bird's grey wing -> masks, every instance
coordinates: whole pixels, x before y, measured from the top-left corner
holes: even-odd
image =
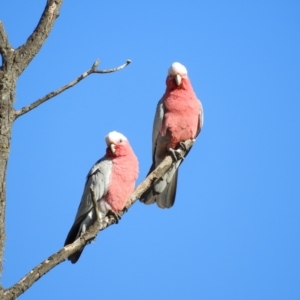
[[[102,158],[93,166],[87,176],[86,182],[80,204],[75,218],[74,223],[69,233],[65,242],[65,245],[72,243],[76,239],[78,235],[81,224],[93,207],[92,196],[91,198],[90,187],[92,187],[94,191],[96,200],[98,201],[106,194],[109,183],[111,173],[112,165],[112,161],[106,158]]]
[[[202,104],[200,100],[198,100],[200,104],[200,109],[198,123],[198,128],[196,136],[197,137],[201,131],[204,123],[204,112]]]
[[[156,146],[158,138],[159,137],[162,126],[163,121],[165,112],[163,101],[163,97],[158,103],[157,106],[153,124],[152,139],[152,156],[154,161],[154,159]]]
[[[81,200],[75,219],[75,221],[82,216],[87,214],[91,209],[93,205],[92,199],[90,191],[90,187],[92,187],[94,191],[96,200],[98,201],[106,194],[109,183],[112,167],[112,161],[106,158],[102,158],[93,166],[87,176],[86,182]]]
[[[155,156],[157,145],[157,143],[159,138],[162,125],[165,112],[164,110],[163,97],[158,103],[156,109],[153,125],[152,138],[152,157],[153,161],[147,176],[156,168]],[[141,195],[140,200],[140,201],[145,203],[147,204],[151,204],[155,202],[155,196],[154,191],[152,187],[151,187]]]

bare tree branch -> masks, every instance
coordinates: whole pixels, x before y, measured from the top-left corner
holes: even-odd
[[[9,43],[7,34],[4,28],[4,25],[2,21],[0,21],[0,53],[3,59],[3,61],[6,61],[7,53],[8,50],[12,48],[11,47]]]
[[[92,226],[79,238],[69,245],[67,245],[51,256],[29,272],[28,274],[23,277],[20,281],[10,288],[4,290],[2,300],[14,300],[28,289],[38,280],[50,270],[65,260],[72,254],[81,249],[97,236],[98,232],[117,222],[113,215],[106,217],[102,220],[98,217]],[[172,156],[168,155],[156,169],[141,183],[137,186],[127,203],[123,211],[119,213],[121,217],[140,197],[151,185],[154,180],[163,176],[170,168],[173,162]],[[185,142],[186,150],[180,149],[176,150],[183,156],[191,148],[195,140],[189,140]],[[95,197],[92,189],[91,189],[94,208],[98,210]]]
[[[59,16],[59,11],[62,4],[64,0],[46,0],[46,6],[41,17],[39,22],[33,33],[30,35],[25,44],[16,49],[14,63],[16,68],[15,70],[18,76],[20,75],[39,51],[42,46],[47,38],[52,29],[57,17]]]
[[[105,70],[97,70],[97,66],[98,66],[100,61],[98,58],[90,69],[68,84],[62,87],[55,91],[50,93],[27,106],[22,108],[22,109],[15,112],[15,119],[24,114],[30,111],[35,108],[41,104],[54,97],[66,90],[72,87],[78,83],[89,75],[95,73],[101,74],[105,74],[115,72],[120,70],[124,68],[131,63],[131,60],[127,60],[124,64],[118,67]]]
[[[11,46],[8,39],[8,36],[4,28],[4,25],[2,21],[0,21],[0,54],[2,57],[2,65],[0,68],[1,71],[5,70],[7,71],[13,63],[13,60],[14,50]],[[0,88],[3,85],[0,81]],[[0,74],[0,80],[2,76]]]

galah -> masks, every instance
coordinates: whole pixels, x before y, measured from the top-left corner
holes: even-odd
[[[152,156],[153,162],[148,174],[154,170],[170,152],[174,155],[178,154],[174,150],[184,142],[189,139],[195,139],[198,135],[203,127],[204,115],[202,105],[195,94],[187,74],[187,70],[181,63],[174,62],[169,69],[166,81],[166,90],[161,100],[158,102],[155,115],[152,136]],[[175,201],[177,180],[178,176],[178,168],[182,160],[179,159],[162,178],[156,180],[148,190],[142,195],[140,200],[146,204],[153,204],[155,201],[160,208],[168,208],[172,207]]]
[[[75,219],[74,223],[71,228],[65,241],[65,245],[71,244],[85,232],[95,222],[95,214],[90,189],[92,187],[97,201],[100,219],[103,219],[110,212],[117,215],[125,206],[126,202],[134,190],[135,182],[138,176],[138,161],[126,137],[120,133],[113,131],[108,134],[105,138],[107,147],[105,156],[96,162],[88,173],[82,197]],[[81,249],[68,258],[72,263],[76,263],[84,249]]]

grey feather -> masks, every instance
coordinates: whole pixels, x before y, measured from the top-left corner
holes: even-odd
[[[176,190],[178,175],[178,168],[181,162],[177,161],[163,177],[156,180],[152,185],[141,197],[140,201],[146,204],[152,204],[156,202],[160,208],[169,208],[173,206],[175,201],[176,194]],[[149,172],[150,174],[154,169],[153,164]]]
[[[199,118],[198,129],[196,136],[197,137],[201,131],[202,127],[203,129],[204,119],[204,112],[202,104],[200,100],[198,99],[200,106]]]
[[[161,99],[158,103],[156,109],[156,111],[153,124],[152,139],[152,156],[154,156],[154,154],[157,142],[158,136],[159,136],[162,125],[165,112],[164,109],[163,99]]]
[[[169,182],[167,182],[166,186],[162,193],[157,195],[156,199],[157,205],[161,208],[169,208],[173,206],[175,201],[176,194],[176,190],[178,175],[178,168],[176,168],[175,173],[173,173],[172,177],[171,177]]]
[[[98,205],[99,211],[102,217],[106,215],[108,211],[107,207],[104,205],[99,205],[102,198],[107,192],[109,184],[111,173],[112,167],[112,163],[111,159],[105,157],[96,162],[96,163],[91,169],[88,173],[84,189],[80,204],[73,224],[71,228],[65,241],[65,246],[72,243],[93,224],[95,218],[92,199],[90,191],[90,187],[93,188]],[[73,263],[76,263],[80,256],[83,249],[71,255],[68,259]]]

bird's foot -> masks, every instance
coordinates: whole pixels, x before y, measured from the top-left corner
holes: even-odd
[[[115,212],[111,210],[108,212],[108,215],[112,215],[114,218],[116,222],[117,225],[119,222],[120,219],[121,221],[121,217],[120,213]]]
[[[187,151],[187,148],[184,142],[180,142],[179,145],[184,151]]]
[[[169,151],[174,160],[177,161],[181,159],[184,160],[184,158],[180,152],[177,151],[179,150],[175,150],[171,148],[169,148]]]

